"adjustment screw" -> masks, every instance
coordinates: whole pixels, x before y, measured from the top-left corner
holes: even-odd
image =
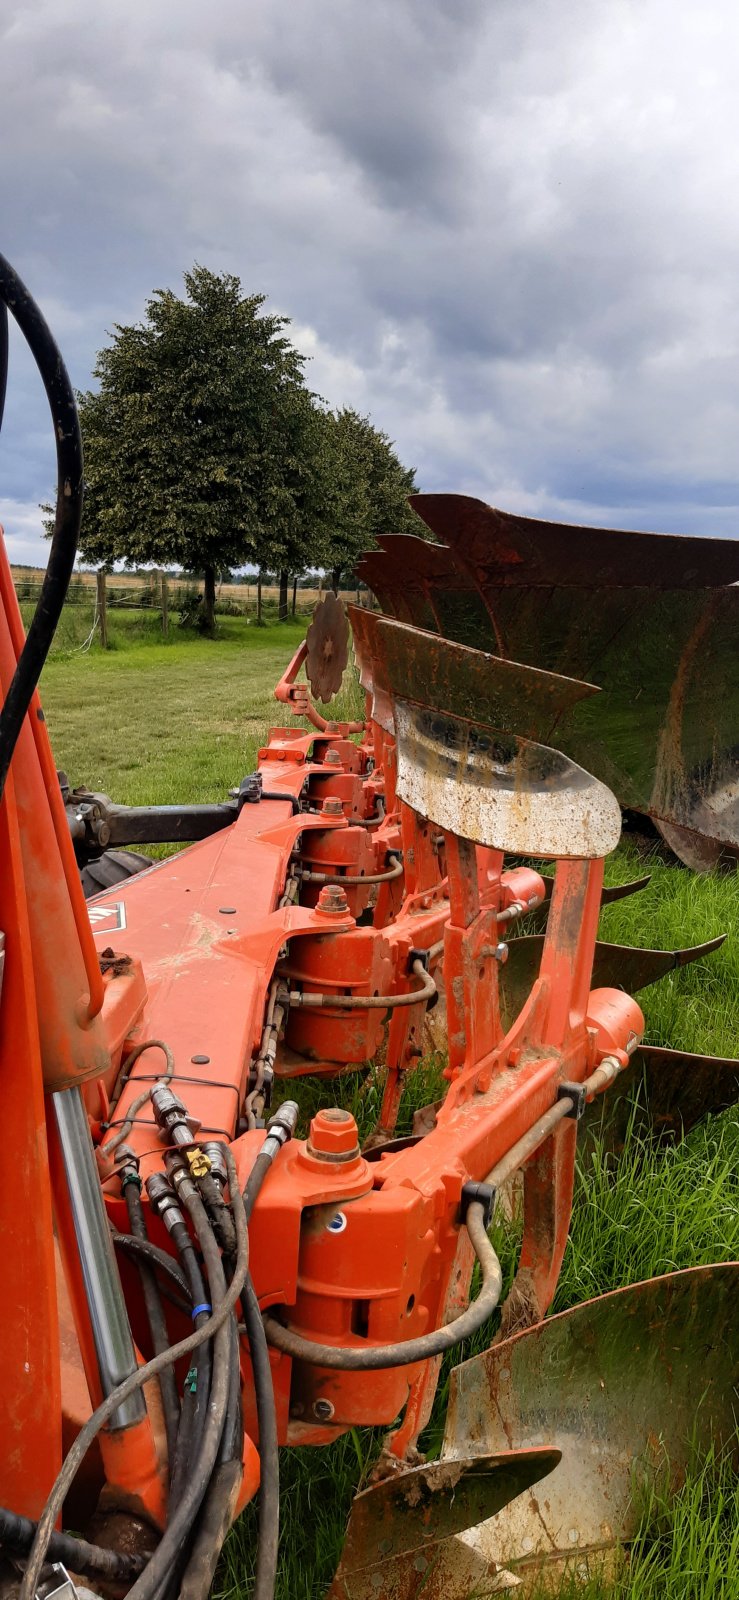
[[[321,1422],[328,1422],[333,1418],[335,1409],[332,1403],[326,1399],[317,1399],[313,1405],[313,1414],[316,1419]]]
[[[318,899],[317,908],[320,912],[333,915],[346,914],[348,910],[348,901],[345,891],[338,885],[325,885],[320,891]]]

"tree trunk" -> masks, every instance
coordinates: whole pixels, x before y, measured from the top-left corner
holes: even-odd
[[[296,608],[297,594],[298,578],[296,574],[293,579],[292,600],[292,617],[296,618]]]
[[[280,606],[278,606],[277,617],[277,622],[284,622],[288,621],[288,584],[290,584],[290,574],[283,571],[280,575]]]
[[[205,630],[212,635],[215,629],[215,601],[216,597],[215,570],[214,566],[205,566],[204,574],[203,613]]]
[[[107,622],[106,593],[106,576],[105,571],[101,569],[96,575],[98,620],[100,629],[101,644],[103,649],[107,651],[108,645]]]
[[[341,566],[332,568],[331,579],[331,586],[335,594],[338,595],[339,588],[339,584],[343,569]]]
[[[257,614],[256,619],[258,627],[262,625],[262,576],[260,568],[257,575]]]

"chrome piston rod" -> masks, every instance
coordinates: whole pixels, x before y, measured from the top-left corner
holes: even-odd
[[[103,1395],[107,1396],[120,1382],[136,1370],[137,1360],[98,1175],[86,1111],[79,1088],[68,1088],[52,1095],[59,1138]],[[140,1390],[126,1399],[110,1419],[110,1428],[125,1428],[140,1422],[145,1417],[145,1403]]]

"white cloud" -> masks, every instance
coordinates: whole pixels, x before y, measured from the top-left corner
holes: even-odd
[[[162,282],[176,286],[193,259],[235,271],[295,319],[295,338],[311,357],[310,382],[331,402],[371,412],[428,488],[471,489],[508,506],[588,520],[726,533],[739,529],[739,213],[733,202],[739,176],[739,13],[729,0],[708,0],[690,12],[660,0],[624,0],[616,7],[537,0],[401,0],[273,0],[225,0],[205,10],[197,0],[26,0],[6,7],[0,22],[0,181],[5,249],[41,298],[81,387],[111,324],[140,315],[147,292]],[[44,407],[21,361],[10,389],[8,439],[0,448],[0,491],[32,507],[51,487]]]

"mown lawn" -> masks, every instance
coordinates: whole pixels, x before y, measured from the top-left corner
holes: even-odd
[[[257,751],[269,726],[290,721],[289,713],[273,699],[274,686],[305,633],[305,619],[260,628],[239,618],[218,618],[218,639],[210,640],[173,628],[167,642],[162,641],[157,619],[142,613],[115,614],[115,648],[103,652],[96,644],[87,654],[74,647],[58,649],[45,665],[42,694],[57,764],[66,771],[73,785],[83,783],[126,804],[219,799],[255,765]],[[342,697],[336,698],[335,715],[342,715]],[[70,625],[81,633],[80,621],[73,615]],[[351,711],[357,702],[350,688]]]
[[[163,644],[153,618],[115,618],[114,649],[104,655],[96,645],[81,654],[81,619],[67,619],[60,648],[44,670],[42,693],[58,765],[71,777],[129,803],[220,798],[251,768],[268,725],[284,718],[271,696],[274,684],[303,634],[303,622],[255,628],[238,619],[222,618],[217,641],[174,635]],[[656,1155],[631,1144],[615,1174],[595,1151],[580,1168],[572,1230],[556,1304],[559,1310],[603,1291],[673,1268],[739,1258],[739,1115],[735,1109],[700,1125],[681,1146]],[[736,872],[700,879],[655,857],[647,863],[654,876],[646,892],[604,910],[601,935],[617,942],[672,948],[729,932],[725,946],[710,958],[672,975],[640,996],[651,1042],[734,1057],[739,1055],[739,883]],[[622,1578],[608,1586],[590,1585],[587,1600],[663,1600],[728,1600],[739,1595],[739,1504],[734,1474],[726,1461],[697,1462],[677,1500],[667,1503],[656,1492],[645,1505],[642,1532]],[[350,1499],[377,1450],[377,1438],[357,1430],[329,1450],[283,1452],[283,1529],[279,1600],[320,1600],[337,1560]],[[220,1571],[220,1594],[231,1597],[250,1593],[256,1523],[251,1507],[231,1535]],[[332,1098],[372,1116],[375,1103],[353,1074],[328,1089]],[[625,843],[607,865],[608,881],[622,881],[645,871],[644,855]],[[412,1084],[409,1101],[431,1097],[439,1065],[431,1063]],[[509,1229],[497,1239],[508,1272],[512,1270],[517,1240]],[[438,1443],[443,1411],[443,1386],[427,1445]],[[351,714],[357,698],[351,685],[344,697],[345,714]],[[315,1090],[301,1085],[306,1100]]]

